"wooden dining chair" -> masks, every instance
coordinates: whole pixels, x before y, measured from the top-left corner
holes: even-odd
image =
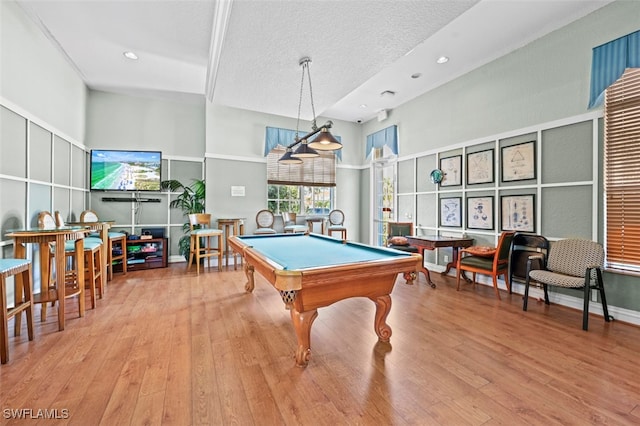
[[[511,289],[508,271],[511,243],[514,236],[515,232],[511,231],[502,231],[497,245],[494,250],[492,247],[470,247],[460,250],[457,261],[456,270],[456,274],[457,290],[460,291],[460,277],[464,270],[472,273],[472,281],[475,286],[477,273],[491,276],[495,293],[498,299],[501,299],[496,278],[503,274],[507,289],[510,293]]]
[[[329,223],[327,230],[328,235],[331,236],[335,232],[339,233],[342,240],[347,240],[347,229],[344,224],[345,217],[343,211],[338,209],[335,209],[330,212],[328,217]]]
[[[273,227],[275,220],[274,213],[267,209],[264,209],[259,211],[256,215],[256,220],[257,228],[253,233],[257,235],[274,234],[278,233]]]
[[[211,267],[210,261],[212,257],[217,257],[218,263],[218,270],[221,272],[224,247],[223,244],[223,231],[219,229],[211,227],[211,214],[203,213],[198,214],[188,214],[190,226],[190,250],[189,261],[186,269],[189,270],[195,258],[197,276],[199,273],[201,259],[207,259],[207,263],[209,268]],[[211,238],[217,238],[217,246],[213,248]]]
[[[297,218],[297,214],[293,212],[283,212],[281,213],[283,221],[284,229],[283,229],[285,233],[304,233],[308,232],[307,226],[296,224]]]

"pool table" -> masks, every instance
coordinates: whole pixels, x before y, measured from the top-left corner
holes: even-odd
[[[296,365],[302,367],[307,365],[311,356],[310,343],[311,326],[317,315],[317,309],[351,297],[366,297],[372,300],[376,306],[374,329],[380,341],[388,342],[393,331],[385,322],[391,308],[391,293],[398,273],[416,272],[422,263],[422,255],[345,241],[316,234],[277,234],[273,235],[257,235],[233,236],[228,239],[230,246],[244,257],[244,270],[248,280],[244,287],[248,293],[254,290],[254,272],[257,272],[279,291],[285,306],[289,309],[298,344],[295,356]]]

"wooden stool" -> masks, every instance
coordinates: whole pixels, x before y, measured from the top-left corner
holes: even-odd
[[[222,266],[223,244],[222,238],[223,234],[222,230],[211,228],[211,214],[201,213],[203,214],[189,214],[190,228],[190,254],[187,269],[188,271],[195,257],[197,275],[199,275],[200,259],[206,258],[210,269],[210,261],[211,257],[218,257],[218,270],[221,271]],[[217,238],[217,247],[213,248],[211,240],[212,237]],[[200,245],[201,237],[204,241],[204,246]]]
[[[8,336],[8,320],[26,311],[27,320],[28,337],[30,341],[34,338],[32,296],[31,275],[32,273],[30,260],[24,259],[0,259],[0,298],[2,302],[0,317],[2,323],[0,343],[0,360],[3,365],[9,361]],[[15,302],[13,308],[7,310],[6,281],[9,276],[15,276],[16,283],[15,287],[21,291],[15,291]],[[20,330],[17,326],[14,331],[15,336],[20,335]],[[22,294],[20,298],[17,297]]]

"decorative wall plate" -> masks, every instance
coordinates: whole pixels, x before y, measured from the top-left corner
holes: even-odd
[[[430,175],[430,178],[431,182],[435,184],[439,184],[443,179],[444,175],[441,169],[433,169]]]

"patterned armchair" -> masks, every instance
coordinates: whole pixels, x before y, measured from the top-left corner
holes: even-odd
[[[548,286],[554,286],[582,291],[583,297],[583,330],[588,330],[588,319],[590,290],[595,289],[599,291],[605,321],[609,322],[613,317],[609,317],[602,276],[602,270],[604,263],[604,250],[602,245],[593,241],[582,239],[566,239],[552,243],[546,263],[542,269],[531,269],[532,262],[539,260],[539,255],[530,256],[525,287],[523,306],[523,311],[527,310],[530,281],[534,280],[543,285],[545,300],[545,304],[549,305]]]

